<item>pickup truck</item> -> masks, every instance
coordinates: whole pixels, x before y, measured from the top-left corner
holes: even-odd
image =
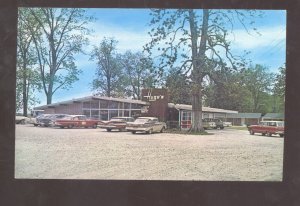
[[[80,127],[89,128],[87,127],[97,128],[98,124],[102,122],[99,120],[89,119],[84,115],[68,115],[70,116],[66,116],[66,117],[55,121],[54,125],[59,127],[61,128],[63,128],[68,127],[66,128]]]
[[[257,125],[252,125],[248,126],[248,129],[251,135],[253,135],[256,133],[260,133],[264,136],[265,135],[271,136],[276,134],[283,138],[284,134],[284,122],[282,121],[262,121]]]

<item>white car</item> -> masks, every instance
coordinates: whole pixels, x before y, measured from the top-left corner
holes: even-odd
[[[148,134],[150,134],[154,132],[163,132],[167,127],[166,128],[166,123],[158,121],[158,118],[154,117],[138,117],[134,122],[130,123],[127,124],[126,129],[126,130],[131,132],[134,134],[137,132],[144,132]]]

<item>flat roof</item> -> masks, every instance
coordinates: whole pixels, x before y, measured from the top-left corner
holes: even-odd
[[[230,110],[221,109],[217,108],[207,107],[202,107],[202,111],[204,112],[221,113],[231,113],[235,114],[239,112],[238,111]],[[168,107],[170,108],[174,108],[180,110],[187,110],[192,111],[192,105],[180,104],[168,103]]]
[[[282,113],[269,113],[265,114],[262,118],[277,119],[284,119],[284,114]]]
[[[261,118],[261,115],[263,114],[259,113],[240,113],[236,114],[231,114],[226,117],[231,118],[250,118],[257,119]]]
[[[71,99],[73,100],[63,101],[51,104],[38,106],[33,109],[43,109],[51,107],[54,107],[62,105],[66,105],[71,104],[75,102],[79,103],[81,102],[90,101],[95,99],[100,100],[104,100],[120,102],[136,104],[145,105],[150,105],[148,104],[150,103],[139,100],[136,100],[121,98],[108,97],[102,96],[86,96],[86,97]]]

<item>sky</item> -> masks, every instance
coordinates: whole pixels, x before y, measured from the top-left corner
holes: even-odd
[[[269,68],[270,72],[277,72],[278,68],[285,65],[286,49],[286,11],[282,10],[264,10],[264,17],[255,19],[255,26],[261,35],[254,33],[247,33],[241,24],[236,24],[232,33],[235,35],[230,37],[232,43],[232,51],[237,54],[241,54],[245,51],[250,52],[247,57],[255,64],[261,64]],[[87,14],[95,17],[96,21],[90,22],[87,26],[93,30],[92,34],[89,37],[90,45],[85,47],[84,50],[87,54],[91,51],[92,45],[98,45],[104,37],[113,37],[118,41],[117,48],[118,52],[122,53],[128,50],[135,52],[142,51],[142,47],[151,40],[148,34],[149,28],[148,24],[151,18],[149,9],[87,9]],[[75,56],[77,67],[83,71],[77,82],[75,82],[69,90],[58,90],[53,96],[53,103],[82,97],[92,95],[91,83],[94,78],[96,67],[95,62],[91,61],[89,56],[80,54]],[[42,105],[46,104],[46,98],[44,93],[36,94],[39,99],[40,103],[34,106]]]

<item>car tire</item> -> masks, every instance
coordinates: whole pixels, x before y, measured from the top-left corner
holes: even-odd
[[[68,128],[71,129],[75,126],[73,125],[68,125]]]
[[[162,127],[161,131],[160,129],[160,133],[163,133],[165,129],[165,127]]]
[[[266,134],[267,133],[262,133],[262,136],[265,136]]]
[[[37,128],[38,124],[33,124],[35,128],[36,126]]]
[[[65,126],[60,126],[61,129],[65,128],[63,127]]]
[[[91,127],[95,129],[97,128],[97,124],[96,124]]]
[[[279,134],[280,137],[284,137],[284,134]]]
[[[250,135],[254,135],[255,134],[253,130],[248,131],[250,132]]]
[[[136,134],[136,132],[134,131],[132,131],[132,134]]]
[[[268,132],[267,134],[270,138],[272,135],[272,133]]]
[[[152,134],[153,133],[153,129],[150,129],[148,132],[148,134]]]
[[[220,127],[221,130],[225,129],[223,128],[225,127]]]
[[[106,128],[107,132],[111,132],[111,129],[107,129]]]

